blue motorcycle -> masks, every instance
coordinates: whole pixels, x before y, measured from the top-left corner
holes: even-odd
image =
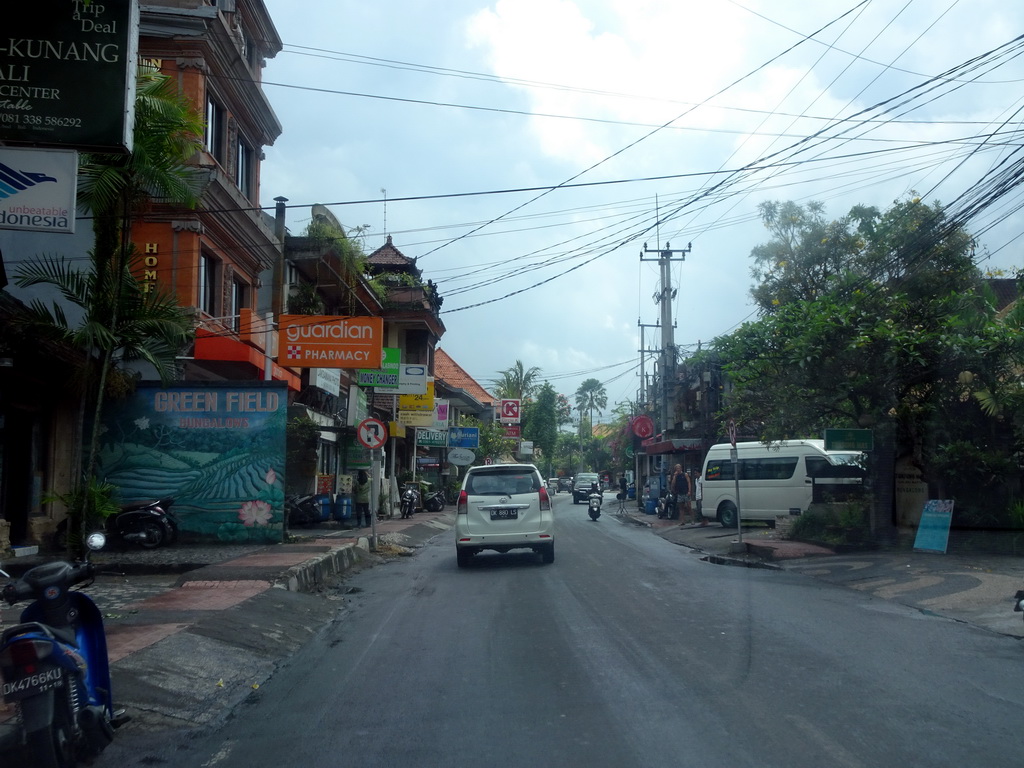
[[[42,768],[73,768],[79,760],[88,760],[99,754],[113,739],[113,729],[128,719],[113,709],[110,672],[102,616],[96,605],[84,592],[70,589],[77,584],[93,582],[96,570],[87,558],[81,562],[55,561],[31,568],[22,577],[10,580],[0,592],[1,598],[11,605],[28,600],[32,601],[22,612],[19,624],[4,630],[0,636],[0,673],[3,679],[2,694],[5,701],[16,705],[20,747],[35,766]],[[105,544],[104,534],[94,533],[87,538],[88,549],[95,551]]]

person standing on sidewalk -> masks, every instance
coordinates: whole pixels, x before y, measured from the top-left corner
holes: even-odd
[[[690,491],[689,478],[683,470],[681,464],[677,464],[671,478],[669,486],[669,491],[672,495],[673,499],[674,513],[670,517],[681,518],[685,509],[687,508],[689,495]]]
[[[359,470],[356,478],[354,499],[355,501],[355,519],[357,528],[364,527],[363,519],[365,521],[365,527],[371,526],[370,509],[370,482],[369,477],[364,470]]]

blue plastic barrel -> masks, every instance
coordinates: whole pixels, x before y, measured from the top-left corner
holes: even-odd
[[[320,520],[323,521],[330,519],[333,503],[330,494],[320,494],[316,496],[316,501],[320,504],[321,510]]]
[[[645,513],[650,515],[651,514],[655,514],[657,510],[657,500],[649,498],[645,500]]]
[[[334,519],[339,521],[343,520],[350,519],[352,514],[352,498],[345,496],[339,496],[335,502]]]

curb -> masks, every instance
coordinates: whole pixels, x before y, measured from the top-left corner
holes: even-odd
[[[320,556],[306,561],[289,569],[275,580],[273,587],[294,592],[316,592],[323,586],[329,577],[342,573],[355,565],[369,549],[369,543],[367,537],[361,537],[357,543],[347,543]]]

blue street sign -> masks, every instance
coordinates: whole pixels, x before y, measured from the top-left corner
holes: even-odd
[[[479,428],[475,427],[453,427],[448,429],[448,446],[451,448],[475,448],[479,447]]]

